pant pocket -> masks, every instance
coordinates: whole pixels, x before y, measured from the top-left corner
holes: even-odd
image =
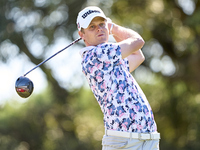
[[[128,143],[128,139],[124,138],[115,137],[111,136],[104,136],[102,140],[102,146],[105,147],[110,147],[118,149],[126,147],[126,146]]]

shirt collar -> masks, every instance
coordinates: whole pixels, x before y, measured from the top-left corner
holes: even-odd
[[[85,47],[80,50],[79,53],[81,56],[82,57],[83,57],[83,53],[92,49],[96,47],[97,46],[87,46],[89,47]]]
[[[96,46],[89,46],[82,48],[79,52],[79,53],[81,56],[82,58],[84,53],[84,52],[88,51],[94,48],[99,46],[100,45],[104,44],[106,43],[101,43],[103,44],[100,44]],[[107,44],[109,44],[108,42]]]

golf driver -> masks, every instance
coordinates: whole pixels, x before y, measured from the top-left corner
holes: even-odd
[[[39,67],[41,65],[48,61],[48,60],[52,58],[61,52],[68,48],[82,39],[83,38],[79,38],[77,39],[61,50],[56,53],[50,57],[43,61],[32,69],[26,73],[22,76],[17,79],[15,85],[15,89],[18,95],[23,98],[27,98],[28,97],[32,94],[34,87],[33,83],[30,79],[26,77],[24,77],[32,71]]]

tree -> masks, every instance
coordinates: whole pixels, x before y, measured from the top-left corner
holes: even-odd
[[[199,105],[199,94],[200,88],[199,73],[200,57],[199,32],[198,28],[200,22],[198,17],[200,5],[199,1],[187,0],[189,1],[183,1],[179,0],[175,1],[160,0],[148,1],[144,0],[135,2],[130,0],[125,1],[119,0],[113,3],[112,10],[113,20],[136,30],[144,37],[146,43],[143,49],[146,59],[142,68],[139,68],[136,72],[148,73],[147,76],[154,73],[155,78],[151,81],[151,85],[155,88],[149,88],[144,91],[149,94],[146,97],[150,97],[149,101],[159,103],[159,109],[155,114],[158,125],[158,129],[160,130],[162,136],[161,145],[161,149],[198,149],[199,146],[198,141],[198,135],[199,131],[198,127],[198,123],[195,119],[200,112],[196,109]],[[155,86],[156,82],[160,84]],[[144,85],[150,87],[146,84]]]
[[[33,0],[31,1],[18,1],[12,0],[10,1],[1,1],[1,10],[0,37],[1,41],[0,58],[1,61],[6,62],[10,58],[15,57],[23,53],[26,54],[32,63],[37,64],[43,61],[45,54],[48,53],[48,46],[55,42],[56,38],[60,36],[65,36],[66,39],[74,40],[73,34],[76,29],[76,17],[82,5],[86,2],[85,0],[81,1],[44,1]],[[57,101],[65,102],[65,98],[67,95],[67,91],[61,87],[56,79],[52,75],[52,70],[44,66],[41,66],[42,71],[46,74],[47,79],[54,89],[53,90]],[[34,42],[40,45],[42,52],[38,56],[34,54],[31,50]],[[17,54],[13,56],[13,52],[7,53],[7,47],[5,46],[7,43],[18,48],[14,49],[17,53]]]

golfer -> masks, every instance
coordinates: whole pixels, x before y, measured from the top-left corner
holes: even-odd
[[[94,95],[97,100],[104,115],[105,134],[102,140],[102,149],[105,150],[159,150],[159,143],[160,135],[157,131],[157,127],[154,118],[153,113],[148,101],[140,87],[130,73],[136,69],[145,59],[141,49],[145,43],[142,37],[136,32],[130,29],[128,29],[114,23],[109,19],[108,19],[100,8],[94,6],[90,6],[79,12],[77,19],[77,24],[80,37],[84,40],[86,47],[80,50],[80,54],[82,58],[82,71],[84,74]],[[115,43],[108,43],[109,35],[111,33],[116,41]]]

